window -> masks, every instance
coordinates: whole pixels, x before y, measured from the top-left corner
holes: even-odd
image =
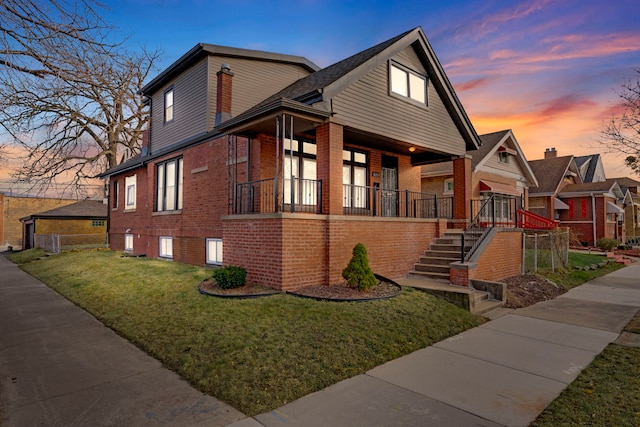
[[[505,151],[500,151],[502,152],[498,152],[498,158],[500,163],[508,164],[509,162],[510,154]]]
[[[408,98],[421,104],[426,104],[427,99],[426,96],[427,81],[426,77],[412,71],[395,63],[390,63],[390,88],[392,93]]]
[[[117,209],[118,205],[118,188],[119,190],[118,181],[114,180],[112,184],[112,188],[111,197],[112,208]]]
[[[165,258],[173,258],[173,244],[172,237],[159,237],[159,256]]]
[[[156,168],[156,212],[167,211],[174,211],[182,209],[183,189],[183,158],[177,158],[158,164]]]
[[[136,175],[135,175],[125,178],[126,198],[126,204],[125,209],[135,209],[136,205]]]
[[[174,116],[174,93],[173,88],[169,88],[164,94],[164,121],[169,122],[173,120]]]
[[[94,227],[103,227],[105,224],[105,220],[99,220],[93,219],[92,222],[91,226]]]
[[[222,239],[208,238],[210,239],[206,239],[206,264],[222,264],[223,260],[223,244]]]
[[[343,149],[343,207],[367,208],[367,154],[350,149]]]
[[[454,190],[454,182],[453,178],[449,178],[444,180],[444,187],[443,194],[448,195],[453,194]]]
[[[133,234],[131,234],[127,233],[129,234],[125,234],[124,245],[124,250],[127,251],[133,251],[133,245],[134,239]]]
[[[316,158],[317,147],[315,143],[307,141],[302,141],[287,139],[285,143],[284,174],[284,197],[285,203],[289,204],[316,205],[317,201],[317,185],[316,181],[317,177]],[[292,187],[292,177],[294,181]]]

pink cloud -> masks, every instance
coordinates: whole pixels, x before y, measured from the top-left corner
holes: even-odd
[[[478,78],[454,85],[456,92],[462,92],[474,89],[480,87],[484,86],[488,83],[490,79],[486,78]]]

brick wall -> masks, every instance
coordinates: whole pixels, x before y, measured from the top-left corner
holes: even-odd
[[[40,213],[77,202],[77,200],[65,199],[32,198],[26,197],[16,197],[0,194],[0,249],[5,249],[9,245],[17,250],[22,248],[22,225],[19,219],[35,214]]]
[[[491,281],[498,281],[502,279],[520,274],[522,266],[522,231],[505,231],[499,230],[477,261],[477,270],[474,275],[475,279]]]
[[[55,219],[41,218],[35,220],[35,234],[49,234],[72,235],[83,235],[100,234],[104,235],[106,232],[106,219],[103,226],[92,226],[92,219]]]
[[[249,279],[280,289],[289,290],[311,285],[342,283],[341,272],[350,260],[353,247],[358,243],[363,243],[367,248],[372,269],[378,274],[391,278],[404,277],[423,252],[428,248],[438,232],[439,222],[432,220],[415,220],[372,218],[358,218],[342,216],[322,216],[299,214],[276,214],[247,217],[225,217],[224,222],[224,259],[226,265],[240,265],[247,269]]]

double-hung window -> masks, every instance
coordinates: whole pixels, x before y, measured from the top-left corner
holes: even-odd
[[[125,188],[126,192],[125,197],[126,200],[125,207],[127,210],[136,208],[136,175],[125,178]]]
[[[183,158],[177,158],[165,162],[159,163],[156,168],[156,212],[182,210],[183,186]]]
[[[343,149],[343,207],[363,208],[367,208],[367,154],[350,149]]]
[[[126,235],[125,233],[124,246],[124,250],[127,251],[133,251],[134,247],[134,238],[133,234],[129,233],[127,233]]]
[[[404,97],[423,105],[427,105],[427,78],[424,76],[394,62],[390,62],[389,69],[390,67],[389,76],[391,93],[397,95]]]
[[[174,93],[173,88],[169,88],[164,94],[164,121],[169,122],[173,120],[174,116]]]

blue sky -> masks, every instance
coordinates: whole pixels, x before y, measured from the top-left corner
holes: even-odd
[[[142,46],[163,51],[158,72],[200,42],[305,56],[322,68],[412,28],[421,26],[435,51],[476,129],[481,134],[506,129],[512,129],[528,160],[541,158],[546,147],[555,147],[561,155],[603,154],[607,177],[629,176],[632,172],[624,167],[621,154],[610,154],[597,142],[603,122],[615,111],[618,100],[616,93],[624,79],[635,76],[633,70],[640,67],[640,9],[636,0],[556,0],[510,1],[497,0],[401,1],[362,1],[340,2],[328,0],[272,1],[229,0],[224,1],[190,0],[111,0],[103,18],[129,36],[128,43],[133,50]]]

